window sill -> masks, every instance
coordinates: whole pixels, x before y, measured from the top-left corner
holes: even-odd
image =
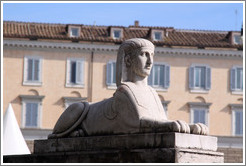
[[[123,39],[121,37],[117,38],[119,37],[114,37],[112,38],[118,40],[116,39],[120,40],[118,39]]]
[[[243,91],[231,91],[231,94],[236,95],[243,95]]]
[[[153,39],[153,41],[158,41],[156,42],[160,41],[163,41],[163,39]]]
[[[23,85],[28,86],[42,86],[42,82],[23,82]]]
[[[202,94],[200,93],[207,94],[209,93],[209,90],[199,89],[192,89],[191,88],[190,93],[197,93]]]
[[[243,137],[243,134],[234,134],[231,136],[238,137]]]
[[[71,88],[84,88],[84,85],[82,84],[66,84],[66,87]]]
[[[114,90],[118,89],[117,88],[117,86],[115,85],[107,85],[107,89]]]
[[[158,87],[160,88],[155,87],[151,87],[154,89],[159,92],[167,92],[168,90],[169,89]]]
[[[42,129],[40,127],[30,126],[25,126],[20,129],[31,129],[29,130],[34,129],[32,130]]]

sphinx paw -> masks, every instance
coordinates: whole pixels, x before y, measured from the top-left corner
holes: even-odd
[[[207,126],[205,124],[199,123],[195,123],[197,124],[190,124],[189,127],[190,125],[191,134],[208,135],[209,134],[209,130]]]
[[[188,133],[190,133],[190,127],[189,126],[185,121],[177,120],[178,121],[173,121],[172,126],[173,132]]]

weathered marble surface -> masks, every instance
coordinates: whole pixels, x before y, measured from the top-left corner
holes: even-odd
[[[25,162],[58,163],[79,163],[77,162],[86,163],[125,163],[123,162],[132,163],[188,163],[220,163],[224,161],[223,153],[216,152],[217,148],[217,138],[215,137],[198,135],[179,133],[142,133],[142,134],[114,135],[82,137],[70,138],[63,138],[43,140],[35,140],[34,149],[34,154],[17,156],[4,156],[4,162]]]
[[[189,125],[185,122],[180,120],[174,121],[168,120],[165,113],[157,92],[147,84],[147,79],[149,75],[153,64],[154,52],[154,45],[149,41],[145,39],[134,38],[127,40],[121,44],[118,52],[116,66],[116,77],[117,89],[112,97],[106,100],[90,105],[86,102],[73,104],[67,108],[58,120],[49,138],[72,137],[93,135],[118,134],[125,134],[147,132],[174,132],[189,133],[207,135],[208,133],[208,128],[202,124],[197,124]]]
[[[34,145],[34,153],[44,153],[65,152],[83,151],[104,150],[119,150],[149,148],[175,148],[192,149],[196,149],[213,151],[217,151],[217,137],[198,135],[191,134],[177,133],[171,132],[173,133],[145,133],[135,134],[117,135],[109,136],[111,135],[99,136],[80,137],[74,138],[64,138],[41,140],[35,140]]]

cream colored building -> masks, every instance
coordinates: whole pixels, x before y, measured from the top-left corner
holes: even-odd
[[[208,125],[211,135],[222,136],[243,136],[243,52],[241,32],[177,30],[171,27],[142,27],[135,21],[135,25],[127,27],[109,26],[95,26],[12,22],[4,21],[3,26],[3,108],[2,114],[11,102],[18,122],[26,139],[43,138],[42,136],[50,132],[59,117],[67,106],[74,102],[80,101],[97,102],[111,97],[116,89],[115,82],[115,62],[119,45],[126,39],[137,37],[145,38],[151,40],[156,46],[153,69],[148,83],[157,90],[169,119],[176,119],[183,120],[189,123],[201,122]]]

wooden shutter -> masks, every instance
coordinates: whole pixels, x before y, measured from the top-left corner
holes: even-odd
[[[32,103],[32,126],[37,126],[38,116],[38,104],[36,103]]]
[[[32,81],[33,79],[33,59],[27,59],[27,79],[28,81]]]
[[[39,73],[40,69],[40,61],[36,59],[35,61],[34,59],[34,66],[33,64],[34,70],[34,78],[32,78],[36,81],[39,81],[40,75],[40,71]]]
[[[189,69],[189,87],[190,89],[194,89],[194,67],[191,66]]]
[[[76,61],[76,83],[79,84],[83,84],[83,79],[84,81],[83,77],[84,73],[83,75],[83,70],[84,66],[83,68],[84,64],[83,66],[83,61]]]
[[[150,73],[150,75],[148,77],[148,85],[152,86],[153,85],[152,81],[153,77],[153,66]]]
[[[206,70],[205,74],[206,72],[206,76],[205,79],[206,77],[205,82],[205,89],[208,90],[211,88],[211,68],[208,66],[206,66]]]
[[[112,73],[111,70],[112,70],[111,67],[112,63],[108,62],[110,63],[107,63],[107,67],[106,71],[107,69],[106,83],[108,86],[112,84],[112,82],[111,77],[112,79],[111,74]]]
[[[26,107],[25,118],[25,126],[31,126],[31,103],[26,103]]]
[[[116,62],[112,62],[111,65],[113,66],[110,68],[114,71],[110,72],[113,74],[111,76],[112,82],[110,83],[115,84],[116,84]]]
[[[38,123],[38,103],[26,103],[26,113],[25,118],[26,118],[25,122],[25,126],[28,127],[37,127]]]
[[[234,66],[231,70],[230,83],[231,91],[234,91],[236,88],[236,69]]]
[[[165,65],[164,68],[164,73],[163,71],[164,75],[164,88],[169,88],[170,84],[170,65]]]
[[[234,113],[235,119],[235,135],[242,135],[243,131],[243,117],[242,113],[243,115],[242,111],[235,111],[235,115]]]

